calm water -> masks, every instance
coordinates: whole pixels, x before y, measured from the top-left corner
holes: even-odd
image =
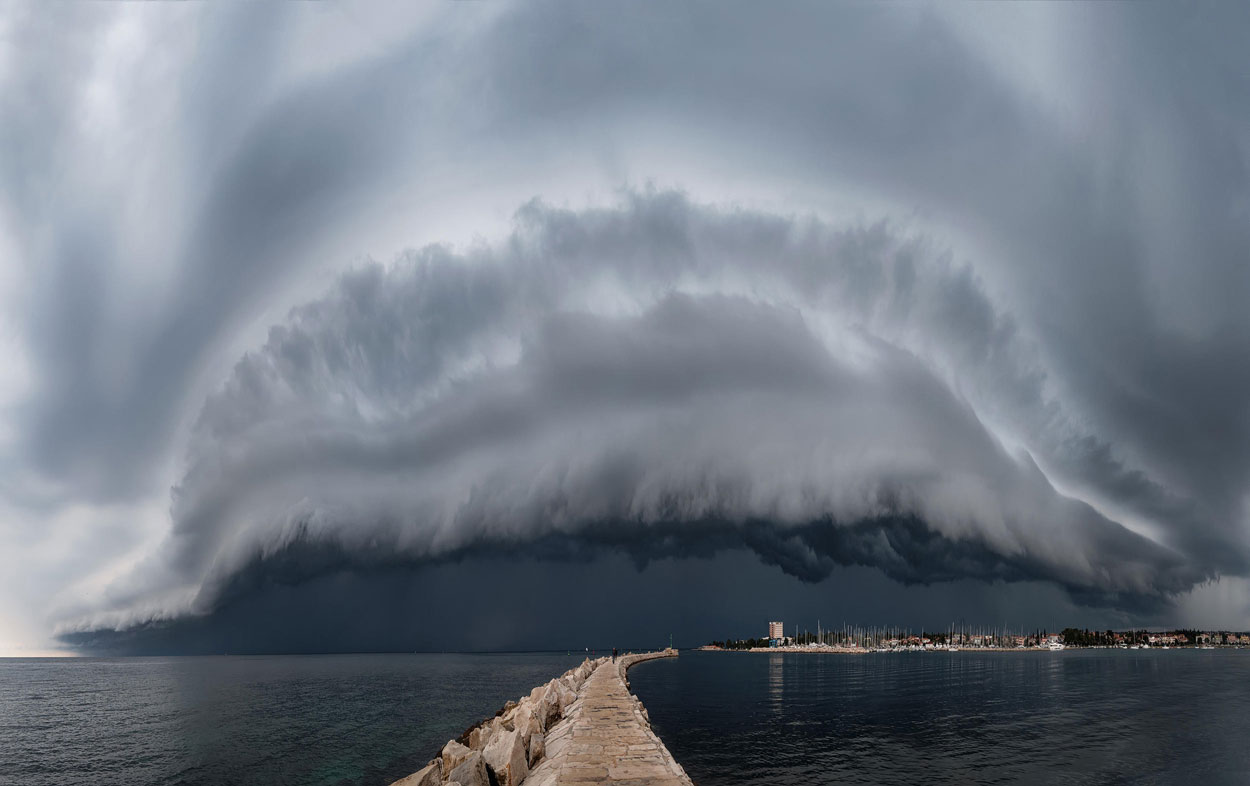
[[[699,786],[722,784],[1191,783],[1250,784],[1250,651],[1068,651],[1060,653],[938,654],[827,656],[683,652],[679,659],[642,664],[629,674],[659,733]],[[0,784],[28,786],[51,784],[220,784],[383,785],[420,767],[450,736],[581,660],[561,655],[405,655],[47,660],[0,660]]]
[[[698,786],[722,784],[1116,784],[1250,784],[1250,651],[1122,651],[1092,650],[1051,653],[922,653],[855,656],[683,652],[678,659],[641,664],[629,673],[634,692],[644,701],[655,729]]]
[[[302,786],[386,784],[421,767],[445,741],[513,699],[579,663],[582,656],[559,654],[495,655],[400,655],[83,659],[0,659],[0,785],[36,786],[89,783],[95,786],[298,784]]]

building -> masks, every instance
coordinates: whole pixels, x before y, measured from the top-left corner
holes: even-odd
[[[782,622],[770,622],[768,624],[768,638],[771,640],[779,640],[784,639],[784,626]]]

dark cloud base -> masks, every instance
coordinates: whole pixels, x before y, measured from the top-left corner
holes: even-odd
[[[1092,591],[1082,586],[1063,587],[1050,580],[1047,569],[1026,559],[1010,560],[983,545],[937,535],[914,517],[896,516],[843,525],[826,520],[784,528],[757,521],[738,527],[719,522],[651,525],[646,531],[606,524],[584,529],[577,538],[550,535],[529,543],[480,543],[438,560],[414,560],[385,550],[345,550],[335,545],[301,540],[268,557],[254,559],[220,587],[206,588],[215,600],[206,612],[114,630],[84,630],[61,635],[63,645],[94,655],[524,650],[653,645],[663,630],[681,629],[683,645],[697,644],[714,636],[749,635],[759,624],[735,594],[756,588],[772,607],[797,608],[810,617],[841,612],[855,622],[939,627],[956,620],[1002,625],[1001,614],[1026,627],[1050,624],[1055,607],[1067,608],[1069,616],[1102,625],[1147,619],[1167,609],[1168,597]],[[985,610],[991,586],[1012,604]],[[906,596],[902,606],[888,595]]]
[[[974,538],[949,538],[935,531],[913,515],[891,515],[842,524],[827,518],[795,526],[780,526],[766,521],[750,521],[740,525],[718,520],[655,523],[640,527],[636,523],[602,522],[582,527],[576,536],[548,534],[531,541],[484,540],[437,559],[415,558],[382,547],[345,549],[336,544],[301,538],[271,556],[257,557],[218,586],[206,584],[204,601],[213,611],[260,594],[274,586],[295,587],[326,575],[377,571],[419,571],[431,565],[450,565],[507,557],[553,565],[592,563],[613,554],[625,555],[640,572],[658,560],[713,559],[722,552],[743,550],[803,583],[820,583],[842,567],[871,567],[904,586],[922,586],[962,580],[989,582],[1050,581],[1079,605],[1103,607],[1140,615],[1158,613],[1171,601],[1167,593],[1128,593],[1057,581],[1052,568],[1028,555],[1007,557]]]
[[[585,550],[577,560],[544,560],[522,555],[465,557],[462,561],[361,571],[342,568],[293,585],[264,580],[211,613],[113,631],[78,632],[61,637],[66,646],[88,655],[187,655],[442,651],[521,651],[658,646],[672,638],[678,646],[692,646],[727,637],[761,635],[766,620],[783,619],[789,626],[896,625],[940,630],[954,624],[1055,629],[1070,624],[1099,628],[1128,624],[1135,618],[1102,609],[1075,606],[1053,583],[1033,581],[1008,583],[966,579],[929,585],[903,586],[873,567],[836,568],[822,581],[802,582],[765,563],[748,550],[730,549],[705,558],[657,558],[642,566],[627,556],[606,551],[593,559]]]

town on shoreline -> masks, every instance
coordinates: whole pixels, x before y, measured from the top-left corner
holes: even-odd
[[[1250,647],[1250,633],[1188,629],[1157,630],[1139,629],[1117,631],[1068,628],[1056,633],[1041,629],[1028,632],[999,629],[982,629],[952,625],[945,632],[923,631],[916,633],[901,628],[844,626],[835,630],[824,629],[818,624],[815,631],[796,628],[788,636],[782,622],[769,622],[767,637],[719,640],[703,646],[701,650],[862,653],[867,652],[980,650],[1002,651],[1057,650],[1072,648],[1167,649],[1178,648],[1205,649]]]

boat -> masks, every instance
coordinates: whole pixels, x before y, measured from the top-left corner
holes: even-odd
[[[1064,650],[1066,646],[1063,642],[1055,641],[1051,641],[1047,643],[1047,648],[1052,651],[1057,651]]]

